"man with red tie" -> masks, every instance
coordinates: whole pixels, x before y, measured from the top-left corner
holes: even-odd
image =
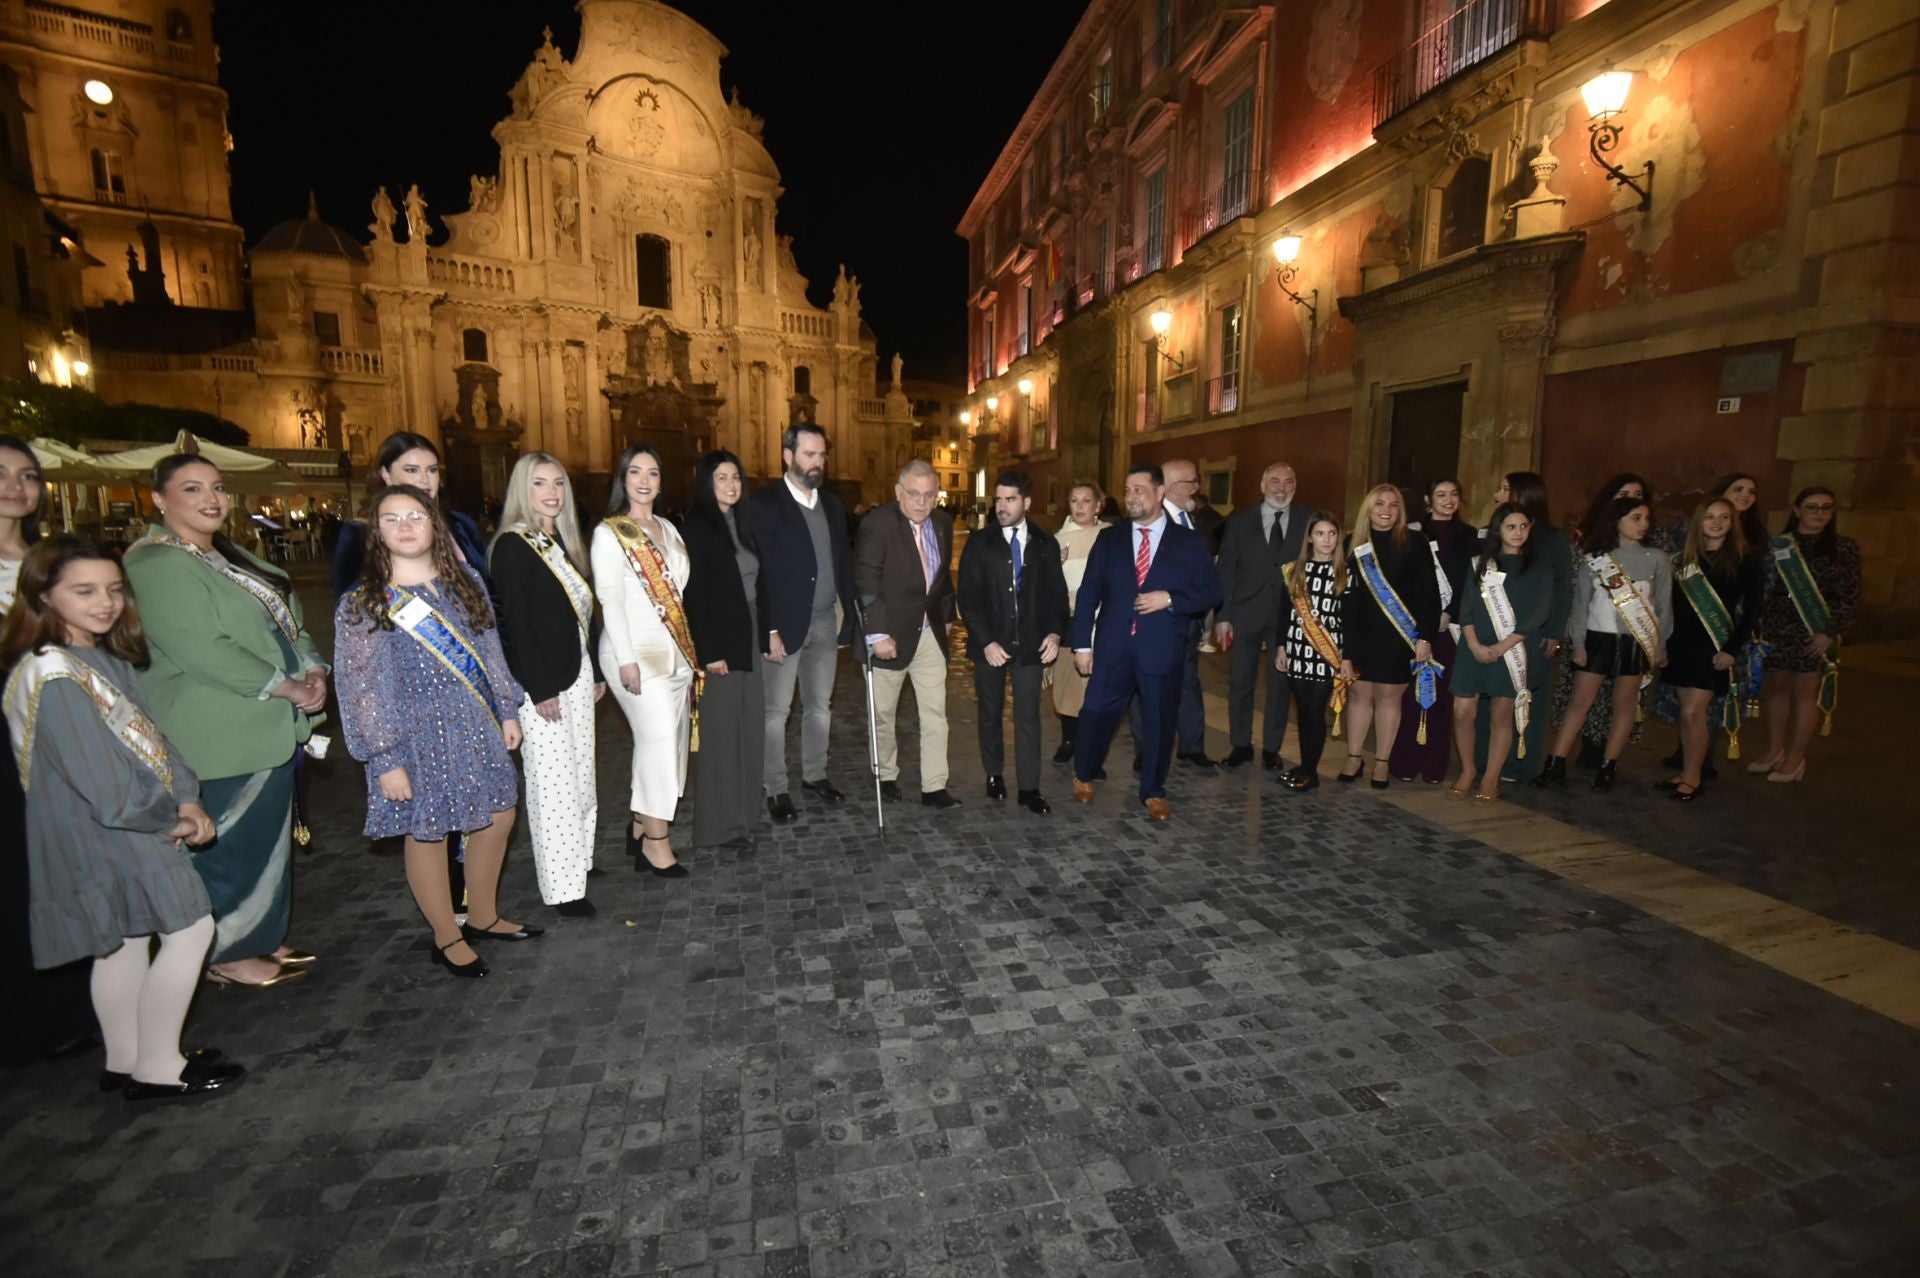
[[[1172,751],[1187,641],[1193,624],[1221,602],[1222,590],[1204,534],[1173,524],[1164,505],[1165,479],[1159,466],[1139,463],[1127,475],[1122,502],[1130,520],[1102,531],[1091,551],[1074,613],[1075,665],[1090,677],[1076,742],[1074,795],[1083,803],[1093,798],[1092,780],[1102,769],[1112,734],[1137,695],[1141,714],[1139,795],[1150,819],[1166,820],[1170,813],[1164,791]]]

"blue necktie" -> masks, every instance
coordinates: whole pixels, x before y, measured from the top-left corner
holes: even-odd
[[[1188,512],[1182,511],[1180,517],[1183,528],[1191,529],[1193,525]]]
[[[1023,568],[1022,557],[1017,526],[1012,532],[1010,545],[1012,554],[1013,572],[1013,582],[1016,592],[1020,588]]]

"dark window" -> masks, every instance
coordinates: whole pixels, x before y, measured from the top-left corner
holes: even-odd
[[[193,26],[190,18],[181,10],[175,9],[166,13],[165,26],[167,39],[174,42],[189,43],[193,40]]]
[[[126,191],[121,156],[116,152],[95,148],[89,153],[95,197],[117,203],[126,203]]]
[[[810,368],[806,366],[796,366],[793,370],[793,388],[796,395],[811,395],[811,375]]]
[[[31,267],[27,249],[15,242],[12,247],[13,261],[16,280],[16,299],[24,309],[31,292]]]
[[[640,305],[667,310],[672,305],[671,286],[670,245],[666,239],[650,235],[639,235],[635,242],[637,299]]]
[[[313,327],[318,344],[324,347],[339,347],[341,343],[341,334],[339,317],[337,313],[315,311],[313,315]]]
[[[1439,201],[1439,218],[1435,258],[1446,258],[1481,244],[1484,238],[1490,180],[1490,162],[1486,157],[1472,156],[1460,162],[1451,180],[1441,193]]]
[[[462,331],[463,360],[472,363],[487,363],[489,359],[489,350],[488,337],[485,331],[477,328],[469,328]]]

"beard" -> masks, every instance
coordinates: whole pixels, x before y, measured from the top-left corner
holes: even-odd
[[[818,489],[824,481],[824,465],[804,470],[796,464],[789,468],[788,474],[796,482],[810,489]]]

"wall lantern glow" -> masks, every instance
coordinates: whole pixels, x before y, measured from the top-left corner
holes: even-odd
[[[996,411],[999,404],[998,396],[989,396],[985,402],[986,409],[990,412]]]
[[[1317,318],[1318,289],[1313,289],[1308,296],[1303,296],[1292,287],[1297,275],[1296,261],[1299,255],[1302,243],[1301,237],[1287,230],[1273,242],[1272,249],[1277,263],[1274,275],[1275,282],[1288,297],[1308,311],[1310,333]]]
[[[1651,209],[1654,163],[1650,158],[1641,171],[1632,174],[1605,158],[1621,143],[1622,131],[1616,119],[1624,110],[1633,79],[1633,72],[1604,69],[1581,87],[1581,94],[1589,114],[1590,156],[1612,182],[1631,190],[1640,196],[1638,207],[1643,212]]]
[[[74,359],[71,366],[73,374],[81,379],[89,376],[91,371],[89,362],[83,359]]]
[[[114,99],[114,93],[110,85],[100,79],[89,79],[83,86],[83,91],[88,100],[97,105],[103,106],[110,105]]]
[[[1156,336],[1163,337],[1167,335],[1170,330],[1173,317],[1171,312],[1164,308],[1160,308],[1151,313],[1149,317],[1149,325]]]
[[[959,415],[959,421],[962,426],[967,426],[971,424],[973,416],[971,410],[962,410]]]
[[[1297,259],[1301,246],[1301,237],[1289,233],[1284,234],[1273,242],[1272,249],[1277,263],[1283,266],[1290,265]]]
[[[1017,388],[1023,396],[1030,396],[1033,390],[1034,384],[1030,378],[1021,378],[1017,384]]]

